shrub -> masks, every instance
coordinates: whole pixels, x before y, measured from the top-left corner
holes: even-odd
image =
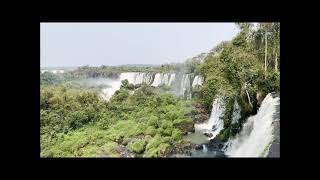
[[[157,117],[153,115],[151,115],[148,120],[147,124],[150,126],[152,126],[157,127],[158,125],[158,119],[159,121],[158,117]]]
[[[151,149],[155,149],[156,148],[161,144],[163,139],[162,138],[158,133],[157,135],[150,140],[147,145],[146,148],[147,151]]]
[[[102,113],[98,116],[100,116],[98,120],[97,125],[102,128],[106,129],[108,128],[116,122],[116,120],[111,117],[110,116],[107,112],[103,112],[105,113]]]
[[[157,129],[156,129],[152,126],[148,126],[147,130],[145,131],[145,135],[148,135],[153,136],[157,134],[158,133]]]
[[[82,154],[81,157],[99,157],[100,153],[100,149],[96,146],[87,146],[81,149]]]
[[[118,151],[117,150],[118,144],[114,142],[111,141],[107,143],[102,146],[101,148],[104,154],[108,156],[115,157],[120,157],[120,155]]]
[[[148,150],[144,153],[143,157],[159,157],[165,153],[166,151],[170,146],[170,144],[166,143],[162,143],[157,146],[158,147],[152,148]]]
[[[130,152],[140,153],[144,152],[145,148],[147,142],[144,140],[133,140],[135,141],[131,141],[127,146],[128,150],[132,151]]]
[[[178,141],[182,139],[182,132],[178,129],[173,129],[172,134],[172,136],[171,136],[174,141]]]

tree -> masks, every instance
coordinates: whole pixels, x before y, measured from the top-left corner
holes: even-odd
[[[266,29],[265,36],[265,73],[267,73],[267,37],[268,33]],[[265,75],[266,77],[266,74]]]

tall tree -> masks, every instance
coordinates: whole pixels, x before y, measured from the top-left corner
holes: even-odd
[[[265,75],[267,72],[267,33],[268,33],[266,29],[265,32],[265,58],[264,63],[265,61],[264,65],[265,63]]]

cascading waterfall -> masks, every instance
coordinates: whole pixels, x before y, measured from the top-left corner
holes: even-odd
[[[157,73],[155,76],[154,80],[152,84],[152,86],[155,86],[156,87],[161,84],[161,75],[163,74]]]
[[[169,85],[170,87],[175,80],[175,74],[170,74],[170,78],[168,83],[168,87]]]
[[[208,150],[205,144],[201,145],[203,146],[203,151],[205,154]]]
[[[145,77],[143,78],[143,82],[147,83],[149,86],[152,82],[153,80],[153,73],[144,73]]]
[[[222,97],[218,96],[214,101],[212,107],[212,109],[210,117],[208,121],[204,123],[199,124],[195,124],[195,131],[201,132],[204,133],[210,133],[213,135],[208,139],[212,139],[218,135],[219,133],[223,128],[224,124],[223,119],[219,118],[222,117],[225,110],[225,103]]]
[[[106,100],[109,100],[114,93],[118,90],[119,90],[122,84],[122,82],[121,81],[126,79],[130,82],[128,83],[134,83],[136,79],[135,80],[136,73],[132,73],[131,72],[127,73],[122,73],[120,74],[120,78],[117,80],[112,80],[110,83],[109,87],[102,90],[102,98]]]
[[[240,118],[241,118],[241,113],[240,115],[241,110],[237,100],[236,99],[233,107],[233,110],[232,120],[231,124],[233,124],[238,123]]]
[[[155,86],[156,87],[160,85],[165,85],[170,86],[173,80],[174,80],[174,76],[171,78],[172,75],[169,73],[157,73],[155,76],[154,80],[152,84],[152,86]]]
[[[182,78],[182,81],[181,82],[179,95],[182,96],[184,96],[186,92],[190,94],[187,94],[187,97],[191,96],[190,89],[190,74],[184,74]]]
[[[280,97],[273,97],[270,92],[265,98],[262,103],[256,115],[254,115],[248,118],[246,123],[244,123],[241,131],[235,138],[228,141],[225,148],[225,152],[227,156],[234,157],[256,157],[265,156],[266,151],[271,143],[273,139],[273,130],[272,123],[276,118],[276,114],[278,113],[276,108],[280,105]]]
[[[136,84],[136,76],[139,74],[137,73],[132,72],[129,72],[125,73],[121,73],[120,76],[120,84],[121,82],[121,81],[126,79],[130,82],[128,83]]]
[[[141,84],[143,81],[145,77],[145,73],[137,73],[135,76],[135,81],[134,82],[138,84]]]
[[[154,81],[153,78],[153,74],[151,73],[130,72],[129,72],[125,72],[127,73],[121,73],[119,79],[115,80],[112,80],[108,88],[103,89],[102,92],[103,92],[102,97],[106,100],[110,99],[111,97],[115,92],[115,91],[119,90],[122,84],[122,82],[121,81],[126,79],[130,82],[129,83],[135,84],[134,85],[143,83],[144,82],[150,85],[151,83],[153,86],[157,86],[161,84],[169,84],[169,78],[170,74],[163,74],[157,73],[155,76]]]
[[[115,91],[119,90],[121,85],[121,81],[125,79],[128,79],[129,83],[136,84],[146,83],[155,87],[157,87],[161,85],[172,86],[171,89],[172,88],[170,92],[178,96],[186,96],[189,100],[191,97],[191,81],[190,74],[180,74],[178,78],[177,78],[176,74],[172,73],[157,73],[154,75],[153,73],[137,72],[127,72],[125,73],[121,73],[119,79],[115,80],[112,80],[108,88],[103,89],[103,98],[107,100],[111,98],[111,97],[115,92]],[[202,85],[202,79],[200,76],[196,76],[194,82],[193,80],[192,84]]]
[[[133,83],[132,81],[133,84],[138,84],[145,83],[150,84],[152,80],[152,74],[150,73],[134,73],[134,77],[135,76]]]
[[[169,81],[169,75],[171,74],[165,73],[167,74],[163,74],[163,77],[161,83],[162,84],[168,85]]]
[[[203,83],[203,81],[202,76],[201,78],[198,74],[197,77],[196,75],[193,81],[192,86],[193,87],[195,87],[197,85],[202,85]]]
[[[48,72],[49,72],[56,74],[63,73],[66,71],[59,69],[61,70],[57,69],[53,69],[55,70],[41,70],[41,73]]]

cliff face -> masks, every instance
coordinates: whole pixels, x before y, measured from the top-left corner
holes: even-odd
[[[267,157],[280,157],[280,103],[277,107],[276,105],[276,112],[274,114],[274,120],[272,124],[273,128],[273,135],[274,137],[271,145],[268,152]],[[278,96],[280,96],[280,94],[275,95]]]
[[[279,122],[275,122],[273,123],[274,131],[274,139],[269,149],[269,151],[267,155],[267,157],[280,157],[280,122],[278,121]]]

